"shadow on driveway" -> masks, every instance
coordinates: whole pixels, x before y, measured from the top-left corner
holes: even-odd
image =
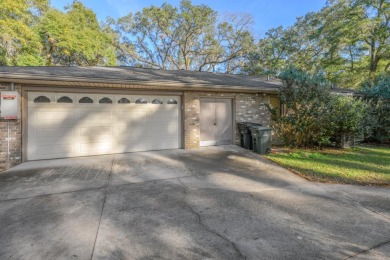
[[[356,255],[379,259],[389,254],[390,232],[389,209],[381,207],[381,203],[390,203],[389,192],[384,189],[372,191],[368,188],[356,189],[341,185],[327,185],[311,183],[256,155],[235,146],[206,147],[194,151],[170,150],[25,163],[0,175],[0,259],[37,259],[60,258],[89,259],[184,259],[291,259],[338,259]],[[359,201],[359,193],[370,199]],[[374,210],[380,207],[382,211]]]

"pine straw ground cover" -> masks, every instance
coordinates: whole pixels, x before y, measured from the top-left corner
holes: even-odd
[[[319,150],[293,149],[276,149],[270,154],[265,157],[274,162],[311,181],[331,183],[339,183],[365,185],[373,185],[390,187],[390,146],[361,146],[348,149],[340,149],[326,148]]]

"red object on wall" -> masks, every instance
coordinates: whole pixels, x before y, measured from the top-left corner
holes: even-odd
[[[12,100],[16,99],[16,95],[2,95],[1,98],[5,100]]]

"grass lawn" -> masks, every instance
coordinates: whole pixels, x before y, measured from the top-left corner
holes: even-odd
[[[266,156],[266,158],[280,165],[309,180],[313,181],[333,183],[341,183],[367,185],[377,185],[390,187],[390,147],[366,146],[362,146],[349,149],[331,149],[315,150],[293,149],[277,149],[271,154]]]

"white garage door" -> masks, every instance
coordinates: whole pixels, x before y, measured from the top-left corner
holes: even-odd
[[[119,95],[67,93],[29,92],[28,97],[28,126],[27,159],[32,160],[71,157],[129,152],[180,148],[181,133],[180,112],[180,96]]]

